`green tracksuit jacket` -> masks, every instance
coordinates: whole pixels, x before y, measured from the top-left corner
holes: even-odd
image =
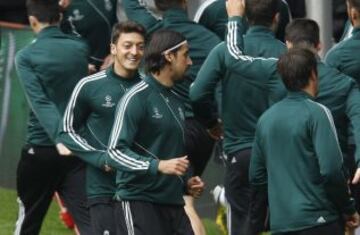
[[[76,86],[70,99],[63,119],[62,131],[60,135],[60,141],[72,151],[76,155],[89,164],[87,166],[87,177],[86,184],[88,198],[92,198],[102,196],[114,197],[115,189],[115,172],[106,172],[102,169],[97,168],[97,163],[100,157],[100,152],[106,152],[108,141],[115,116],[116,105],[125,92],[136,83],[140,81],[140,77],[137,73],[133,78],[127,79],[121,77],[114,72],[113,66],[105,71],[100,72],[82,79]]]
[[[220,40],[215,34],[204,27],[190,20],[189,19],[186,11],[178,8],[171,9],[165,12],[161,20],[157,18],[146,8],[140,4],[141,0],[123,0],[123,4],[125,9],[126,14],[129,19],[137,22],[144,26],[149,34],[160,28],[164,28],[176,31],[182,34],[187,39],[189,46],[189,54],[192,60],[193,64],[188,70],[186,78],[183,82],[176,84],[173,90],[178,94],[180,99],[184,102],[186,110],[186,117],[192,117],[193,115],[188,95],[190,85],[195,78],[201,66],[209,53],[220,41]]]
[[[147,75],[143,81],[137,84],[124,95],[119,104],[109,144],[107,159],[107,163],[117,170],[117,177],[116,181],[117,187],[116,197],[121,200],[144,201],[162,204],[182,205],[184,189],[186,180],[181,177],[165,175],[158,172],[158,167],[159,161],[183,156],[185,155],[184,142],[184,120],[185,118],[183,104],[173,92],[171,89],[165,87],[152,77]]]
[[[325,63],[352,77],[356,80],[359,85],[360,83],[360,53],[358,53],[360,50],[360,28],[355,28],[352,32],[352,36],[346,40],[342,41],[332,48],[327,54],[325,59]]]
[[[210,65],[206,68],[200,70],[199,75],[206,74],[203,79],[204,85],[199,81],[199,86],[201,90],[196,91],[196,83],[193,86],[194,91],[191,91],[191,97],[195,102],[197,114],[211,124],[216,116],[212,106],[211,95],[212,83],[207,81],[207,77],[221,77],[225,72],[225,76],[230,76],[234,67],[242,77],[245,73],[249,82],[253,82],[255,77],[269,78],[273,77],[277,74],[276,67],[277,59],[268,59],[245,56],[242,53],[243,37],[238,37],[238,35],[242,35],[241,28],[236,26],[241,20],[238,16],[230,19],[228,26],[229,30],[229,39],[226,46],[227,50],[215,48],[212,52],[205,63]],[[356,83],[353,79],[326,65],[318,60],[319,93],[316,100],[329,108],[333,114],[342,152],[347,153],[347,132],[350,121],[354,130],[355,144],[360,146],[360,94]],[[224,105],[236,102],[250,102],[249,106],[254,99],[253,107],[261,107],[262,111],[266,106],[265,100],[261,101],[255,100],[261,97],[252,91],[244,88],[244,92],[238,92],[239,88],[232,84],[233,91],[233,95],[224,96],[223,101],[224,110],[232,110],[231,114],[225,112],[222,117],[224,121],[225,139],[224,147],[226,151],[226,141],[227,131],[229,136],[236,136],[232,145],[241,149],[252,146],[252,142],[254,137],[254,130],[257,120],[252,109],[251,115],[241,109],[243,119],[239,119],[241,114],[235,117],[234,112],[241,106],[233,107],[230,109]],[[283,85],[281,86],[275,86],[275,96],[270,91],[271,99],[281,96],[281,90],[284,91]],[[355,155],[357,166],[360,166],[360,150],[357,149]],[[266,88],[260,88],[265,92],[270,92]],[[237,75],[233,78],[235,79],[240,76]],[[271,79],[268,81],[279,81]],[[227,119],[229,124],[225,123]],[[236,132],[230,132],[236,129]]]
[[[194,17],[194,21],[202,25],[219,36],[220,39],[224,40],[225,35],[226,31],[226,26],[228,19],[226,8],[225,0],[206,0],[201,4],[196,13]],[[291,19],[291,16],[288,4],[285,0],[280,1],[280,20],[276,34],[276,36],[279,40],[284,41],[284,36],[285,28]],[[243,27],[248,27],[247,22]]]
[[[117,22],[116,14],[117,2],[116,0],[72,0],[71,3],[64,13],[61,25],[62,30],[66,33],[75,35],[83,39],[89,47],[90,51],[89,63],[99,66],[103,63],[104,58],[109,54],[109,46],[112,28],[113,24]]]
[[[343,171],[343,161],[331,113],[325,106],[313,101],[305,92],[290,92],[286,98],[274,105],[261,116],[257,125],[256,136],[251,159],[249,174],[251,183],[260,189],[267,186],[269,199],[270,217],[270,227],[272,232],[286,232],[300,230],[336,221],[342,213],[349,215],[355,212],[354,203],[348,192],[348,188]]]
[[[49,146],[54,145],[58,136],[60,123],[68,101],[75,86],[78,81],[87,74],[87,60],[88,52],[86,46],[81,42],[72,37],[61,32],[59,28],[55,26],[50,26],[45,28],[37,35],[37,39],[32,43],[17,53],[15,62],[18,75],[31,108],[28,124],[27,143],[42,146]]]
[[[247,56],[243,56],[239,59],[232,56],[226,48],[232,45],[223,43],[213,49],[199,72],[197,77],[190,90],[190,97],[193,102],[194,114],[203,121],[208,127],[212,126],[218,117],[215,104],[215,88],[218,82],[221,81],[222,87],[222,112],[221,117],[223,121],[224,129],[224,149],[227,154],[231,154],[243,149],[251,147],[253,142],[256,124],[259,117],[271,104],[285,96],[286,92],[281,80],[276,72],[276,59],[271,59],[265,60],[261,57],[252,59]],[[272,33],[264,27],[252,27],[244,37],[245,53],[253,56],[278,57],[285,49],[284,44],[274,38]]]

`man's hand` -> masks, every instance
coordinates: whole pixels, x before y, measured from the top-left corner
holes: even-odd
[[[228,17],[238,16],[243,17],[245,14],[245,0],[227,0],[226,2],[226,6]]]
[[[357,168],[357,169],[352,180],[352,184],[358,184],[360,180],[360,168]]]
[[[205,185],[203,181],[202,181],[200,177],[196,176],[190,178],[187,183],[187,190],[189,194],[195,198],[199,198],[202,193],[205,187]]]
[[[187,170],[189,166],[189,161],[187,158],[187,156],[183,156],[183,157],[171,159],[169,160],[160,160],[159,163],[158,167],[158,171],[164,174],[171,175],[176,175],[180,176],[184,175]]]
[[[360,224],[360,218],[358,213],[356,211],[354,214],[350,215],[346,215],[344,216],[346,224],[346,227],[350,228],[348,229],[353,229],[358,227]]]
[[[57,143],[59,144],[56,144],[56,148],[59,154],[63,156],[71,156],[72,154],[72,153],[66,146],[61,143]]]
[[[220,121],[218,121],[216,125],[209,129],[207,129],[207,131],[211,138],[217,141],[218,140],[223,139],[223,129],[222,122]]]

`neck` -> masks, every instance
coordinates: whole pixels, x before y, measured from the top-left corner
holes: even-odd
[[[171,87],[175,84],[174,83],[171,78],[171,73],[165,69],[163,69],[163,70],[157,73],[152,73],[152,76],[161,84],[166,87]]]
[[[360,20],[358,21],[354,21],[352,24],[354,28],[359,28],[360,26]]]
[[[52,26],[52,24],[46,23],[41,23],[37,24],[37,25],[33,27],[33,31],[37,34],[39,33],[44,29],[50,26]]]
[[[116,74],[120,76],[123,78],[131,78],[135,75],[136,71],[137,70],[128,70],[124,68],[124,67],[120,65],[115,61],[114,64],[114,70],[115,74]]]
[[[304,92],[308,94],[313,97],[316,97],[317,93],[316,88],[315,90],[313,85],[309,85],[303,89],[301,90]]]

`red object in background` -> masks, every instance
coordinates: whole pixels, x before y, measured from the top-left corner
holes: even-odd
[[[57,192],[55,192],[54,196],[58,204],[60,209],[59,213],[59,217],[60,219],[66,227],[74,231],[76,235],[80,235],[80,234],[77,228],[71,215],[65,206],[62,200]]]

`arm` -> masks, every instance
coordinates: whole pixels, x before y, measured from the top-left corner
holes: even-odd
[[[331,67],[335,68],[339,70],[340,68],[341,58],[342,57],[337,54],[337,50],[335,50],[336,46],[333,47],[333,48],[329,50],[325,57],[325,63]]]
[[[357,170],[354,177],[353,182],[355,184],[359,182],[360,178],[360,148],[357,147],[360,146],[360,93],[358,87],[356,83],[352,78],[347,77],[343,79],[350,79],[353,84],[352,88],[348,95],[346,102],[346,114],[349,119],[351,123],[351,126],[353,129],[354,138],[356,147],[355,156],[356,164],[358,169]]]
[[[215,47],[210,53],[199,71],[195,80],[192,84],[190,88],[189,95],[192,102],[193,110],[196,117],[200,119],[203,124],[209,128],[213,127],[217,124],[218,116],[217,107],[215,97],[215,90],[218,83],[225,73],[224,55],[225,45],[222,43]]]
[[[116,116],[109,142],[107,158],[108,164],[112,167],[122,171],[142,173],[143,174],[147,174],[156,175],[158,170],[159,160],[141,155],[131,150],[142,119],[146,116],[146,111],[141,102],[135,94],[148,87],[142,83],[139,83],[124,96],[122,98],[117,107]]]
[[[266,190],[267,186],[267,179],[266,160],[262,150],[260,133],[259,129],[259,125],[258,123],[257,130],[255,136],[254,146],[253,146],[249,169],[249,180],[252,185],[257,188],[261,190]]]
[[[26,56],[25,51],[20,51],[17,55],[15,60],[17,73],[22,86],[31,109],[42,126],[50,138],[55,144],[57,135],[58,137],[59,128],[58,128],[61,121],[61,115],[58,110],[55,104],[48,97],[41,81],[34,72],[32,63],[30,59]]]
[[[318,112],[314,113],[311,123],[311,128],[312,139],[316,155],[319,163],[320,173],[322,177],[325,190],[329,198],[342,214],[351,215],[355,212],[354,202],[350,197],[349,191],[343,171],[343,158],[338,141],[335,127],[331,113],[326,107],[321,105],[322,109]]]
[[[77,84],[72,94],[66,109],[63,119],[61,127],[61,132],[58,140],[62,143],[74,153],[78,157],[87,163],[99,168],[104,169],[104,165],[105,163],[103,157],[105,151],[98,150],[94,147],[89,144],[80,134],[80,130],[86,126],[87,119],[91,111],[86,98],[85,92],[86,88],[86,84],[89,80],[88,78],[84,78]]]
[[[142,25],[148,31],[153,31],[153,30],[160,21],[155,15],[155,14],[150,11],[146,6],[145,2],[141,0],[123,0],[123,4],[126,15],[128,19],[136,22]]]

